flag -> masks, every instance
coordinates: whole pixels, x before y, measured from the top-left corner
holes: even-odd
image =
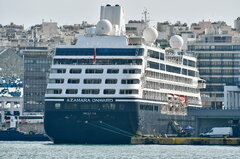
[[[188,97],[186,95],[185,100],[185,104],[188,104]]]
[[[97,63],[96,62],[96,48],[94,48],[94,53],[93,64]]]

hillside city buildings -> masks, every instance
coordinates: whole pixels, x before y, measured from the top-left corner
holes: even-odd
[[[56,22],[44,22],[43,20],[42,24],[38,24],[25,29],[23,25],[17,25],[13,23],[4,26],[0,24],[0,48],[4,47],[17,48],[22,47],[20,48],[27,47],[53,47],[57,45],[65,45],[73,43],[76,38],[84,34],[85,28],[91,27],[93,25],[87,24],[89,23],[83,21],[82,24],[66,25],[59,27],[58,26]]]
[[[184,40],[184,45],[182,49],[195,52],[198,56],[198,65],[200,73],[200,77],[206,80],[207,88],[202,90],[203,107],[220,108],[240,108],[240,95],[239,91],[240,75],[239,71],[240,61],[240,17],[234,21],[234,28],[221,21],[217,22],[205,21],[194,23],[189,26],[185,23],[177,22],[174,25],[169,22],[157,22],[156,27],[159,32],[157,42],[163,49],[169,47],[169,40],[171,36],[176,34],[182,36]],[[49,69],[54,51],[54,47],[60,45],[65,45],[74,44],[77,38],[85,34],[86,30],[90,27],[95,26],[84,22],[80,24],[58,26],[57,22],[44,22],[25,29],[23,25],[17,25],[13,23],[6,25],[0,25],[0,77],[3,79],[7,78],[12,81],[19,78],[24,84],[22,94],[17,97],[22,98],[14,103],[21,103],[21,109],[20,113],[24,112],[42,112],[44,108],[44,97]],[[126,25],[126,32],[128,36],[136,35],[141,36],[142,30],[148,26],[144,20],[131,20]],[[7,91],[7,87],[5,87],[4,80],[0,80],[0,91],[3,91],[0,95],[1,103],[4,103],[3,98],[3,93]],[[0,104],[0,110],[9,111],[5,108],[9,97],[4,97],[5,104]]]

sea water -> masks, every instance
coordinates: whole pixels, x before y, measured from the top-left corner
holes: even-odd
[[[56,145],[51,142],[19,142],[13,141],[9,142],[1,141],[0,144],[0,159],[179,159],[177,158],[184,159],[240,159],[240,146],[204,146],[182,145],[64,145]]]

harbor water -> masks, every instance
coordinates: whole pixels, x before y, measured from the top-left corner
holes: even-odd
[[[0,141],[0,159],[63,159],[126,159],[178,159],[176,158],[185,159],[238,159],[240,155],[240,146],[204,146],[182,145],[55,145],[51,142],[4,142]]]

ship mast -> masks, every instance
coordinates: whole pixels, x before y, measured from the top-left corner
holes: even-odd
[[[149,13],[147,9],[145,8],[142,14],[144,15],[144,22],[148,23],[149,21],[149,17],[146,16],[150,14]]]

